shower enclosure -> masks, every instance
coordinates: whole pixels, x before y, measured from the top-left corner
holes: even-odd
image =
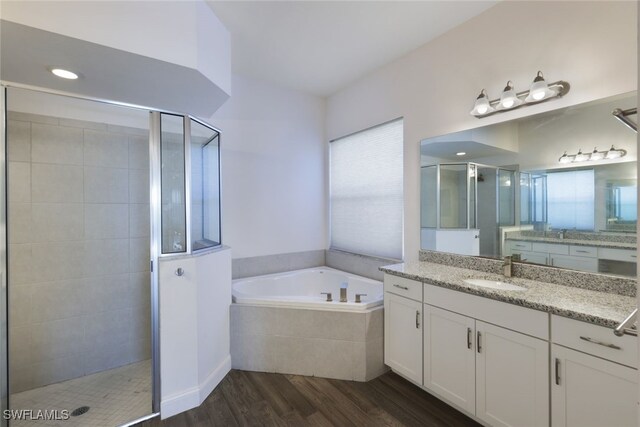
[[[506,227],[515,225],[516,209],[516,192],[515,171],[503,168],[467,162],[462,163],[440,163],[421,167],[421,248],[459,254],[488,256],[492,257],[500,255],[500,230]]]
[[[2,167],[0,189],[5,208],[0,210],[2,270],[0,300],[1,337],[0,342],[0,390],[2,394],[2,410],[10,409],[11,419],[2,419],[3,425],[33,425],[31,418],[41,410],[53,425],[70,418],[83,425],[124,425],[159,413],[159,326],[157,262],[161,258],[196,254],[220,246],[219,131],[190,116],[15,87],[2,87]],[[18,421],[25,410],[35,411]]]

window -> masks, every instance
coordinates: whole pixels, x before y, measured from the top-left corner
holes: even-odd
[[[547,182],[548,223],[552,228],[561,229],[593,230],[595,213],[595,178],[593,169],[562,172],[547,173]]]
[[[330,198],[331,248],[366,255],[397,259],[402,259],[403,207],[403,120],[399,119],[331,142],[330,149]]]

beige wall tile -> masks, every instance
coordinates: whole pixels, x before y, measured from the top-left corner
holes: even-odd
[[[32,312],[31,319],[33,323],[40,323],[80,316],[85,312],[86,295],[85,288],[85,282],[81,279],[76,279],[72,280],[67,280],[35,284],[31,286],[32,292],[31,304]]]
[[[150,246],[148,238],[133,238],[129,240],[130,244],[130,253],[129,272],[144,272],[150,270]]]
[[[10,244],[8,249],[9,267],[9,281],[11,288],[16,287],[19,285],[28,284],[33,282],[32,259],[32,244]]]
[[[49,163],[71,165],[83,165],[83,133],[82,129],[69,127],[55,126],[44,124],[32,123],[31,140],[31,161],[35,163]]]
[[[143,204],[129,204],[129,225],[130,223],[129,232],[130,232],[129,237],[150,237],[150,207],[148,203]]]
[[[33,285],[29,284],[23,284],[25,285],[14,286],[8,294],[9,300],[9,306],[8,310],[9,322],[10,327],[14,328],[21,327],[30,326],[32,322],[32,305]]]
[[[149,136],[129,136],[128,140],[129,142],[129,169],[138,169],[148,171],[149,169]]]
[[[88,203],[129,203],[129,196],[128,171],[124,169],[104,168],[100,167],[86,166],[84,169],[84,200]]]
[[[33,203],[32,208],[32,242],[55,242],[69,240],[79,240],[84,238],[84,218],[83,205],[79,203]]]
[[[86,277],[117,274],[129,272],[129,239],[109,239],[107,240],[96,240],[81,242],[84,246],[84,251],[83,258],[83,276]]]
[[[81,278],[83,274],[82,261],[85,248],[82,241],[62,241],[58,242],[36,243],[32,244],[32,279],[34,283]]]
[[[81,166],[32,163],[31,170],[32,200],[35,203],[81,203],[83,200],[83,171]]]
[[[84,375],[84,358],[82,354],[74,354],[44,362],[33,364],[31,368],[32,383],[32,387],[38,387],[49,384],[62,381]]]
[[[110,133],[85,129],[84,132],[84,165],[128,169],[129,144],[127,136]]]
[[[31,123],[22,121],[8,120],[7,123],[7,136],[8,160],[12,161],[31,162]]]
[[[84,204],[84,231],[86,239],[129,238],[129,204],[105,204]]]
[[[150,198],[149,193],[149,175],[147,171],[139,170],[129,170],[129,202],[131,203],[142,204],[149,203]]]
[[[32,356],[35,363],[45,362],[80,353],[84,350],[85,346],[83,339],[84,335],[84,327],[86,323],[81,317],[74,317],[43,323],[33,324],[31,334],[31,346]]]
[[[32,205],[29,203],[12,202],[8,207],[8,237],[9,243],[28,243],[32,242]]]
[[[18,202],[27,203],[31,202],[31,164],[22,162],[9,162],[8,167],[8,198],[9,202]]]
[[[130,293],[129,274],[121,274],[91,277],[84,279],[86,299],[84,314],[91,315],[102,312],[107,312],[115,310],[129,308],[131,305],[130,300]]]

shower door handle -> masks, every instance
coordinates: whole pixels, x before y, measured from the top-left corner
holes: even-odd
[[[183,268],[180,267],[175,270],[175,275],[179,277],[182,277],[184,275],[184,271]]]

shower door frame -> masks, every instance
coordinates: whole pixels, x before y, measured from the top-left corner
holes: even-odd
[[[152,376],[152,413],[130,422],[125,425],[131,425],[160,415],[161,397],[160,356],[159,277],[158,259],[188,255],[198,251],[192,251],[190,239],[191,219],[189,215],[191,198],[190,192],[191,170],[189,163],[190,151],[190,119],[218,132],[220,148],[221,130],[186,113],[174,112],[146,106],[87,96],[58,90],[0,80],[0,197],[5,202],[0,212],[0,304],[4,304],[4,313],[0,305],[0,313],[4,314],[6,330],[0,331],[0,338],[4,336],[5,340],[0,343],[0,352],[4,344],[5,356],[5,365],[0,367],[0,410],[9,409],[9,392],[8,285],[8,267],[7,214],[8,210],[7,179],[7,108],[6,99],[8,89],[12,88],[31,91],[146,111],[149,113],[149,146],[150,236],[151,338]],[[185,193],[186,221],[185,252],[177,254],[162,254],[161,241],[161,174],[160,151],[161,146],[160,117],[162,113],[183,117],[185,125]],[[218,157],[219,176],[218,189],[220,195],[221,185],[220,151]],[[0,427],[7,426],[7,420],[0,416]],[[217,246],[205,249],[216,249],[222,246],[222,242]],[[221,203],[217,209],[221,210]]]

